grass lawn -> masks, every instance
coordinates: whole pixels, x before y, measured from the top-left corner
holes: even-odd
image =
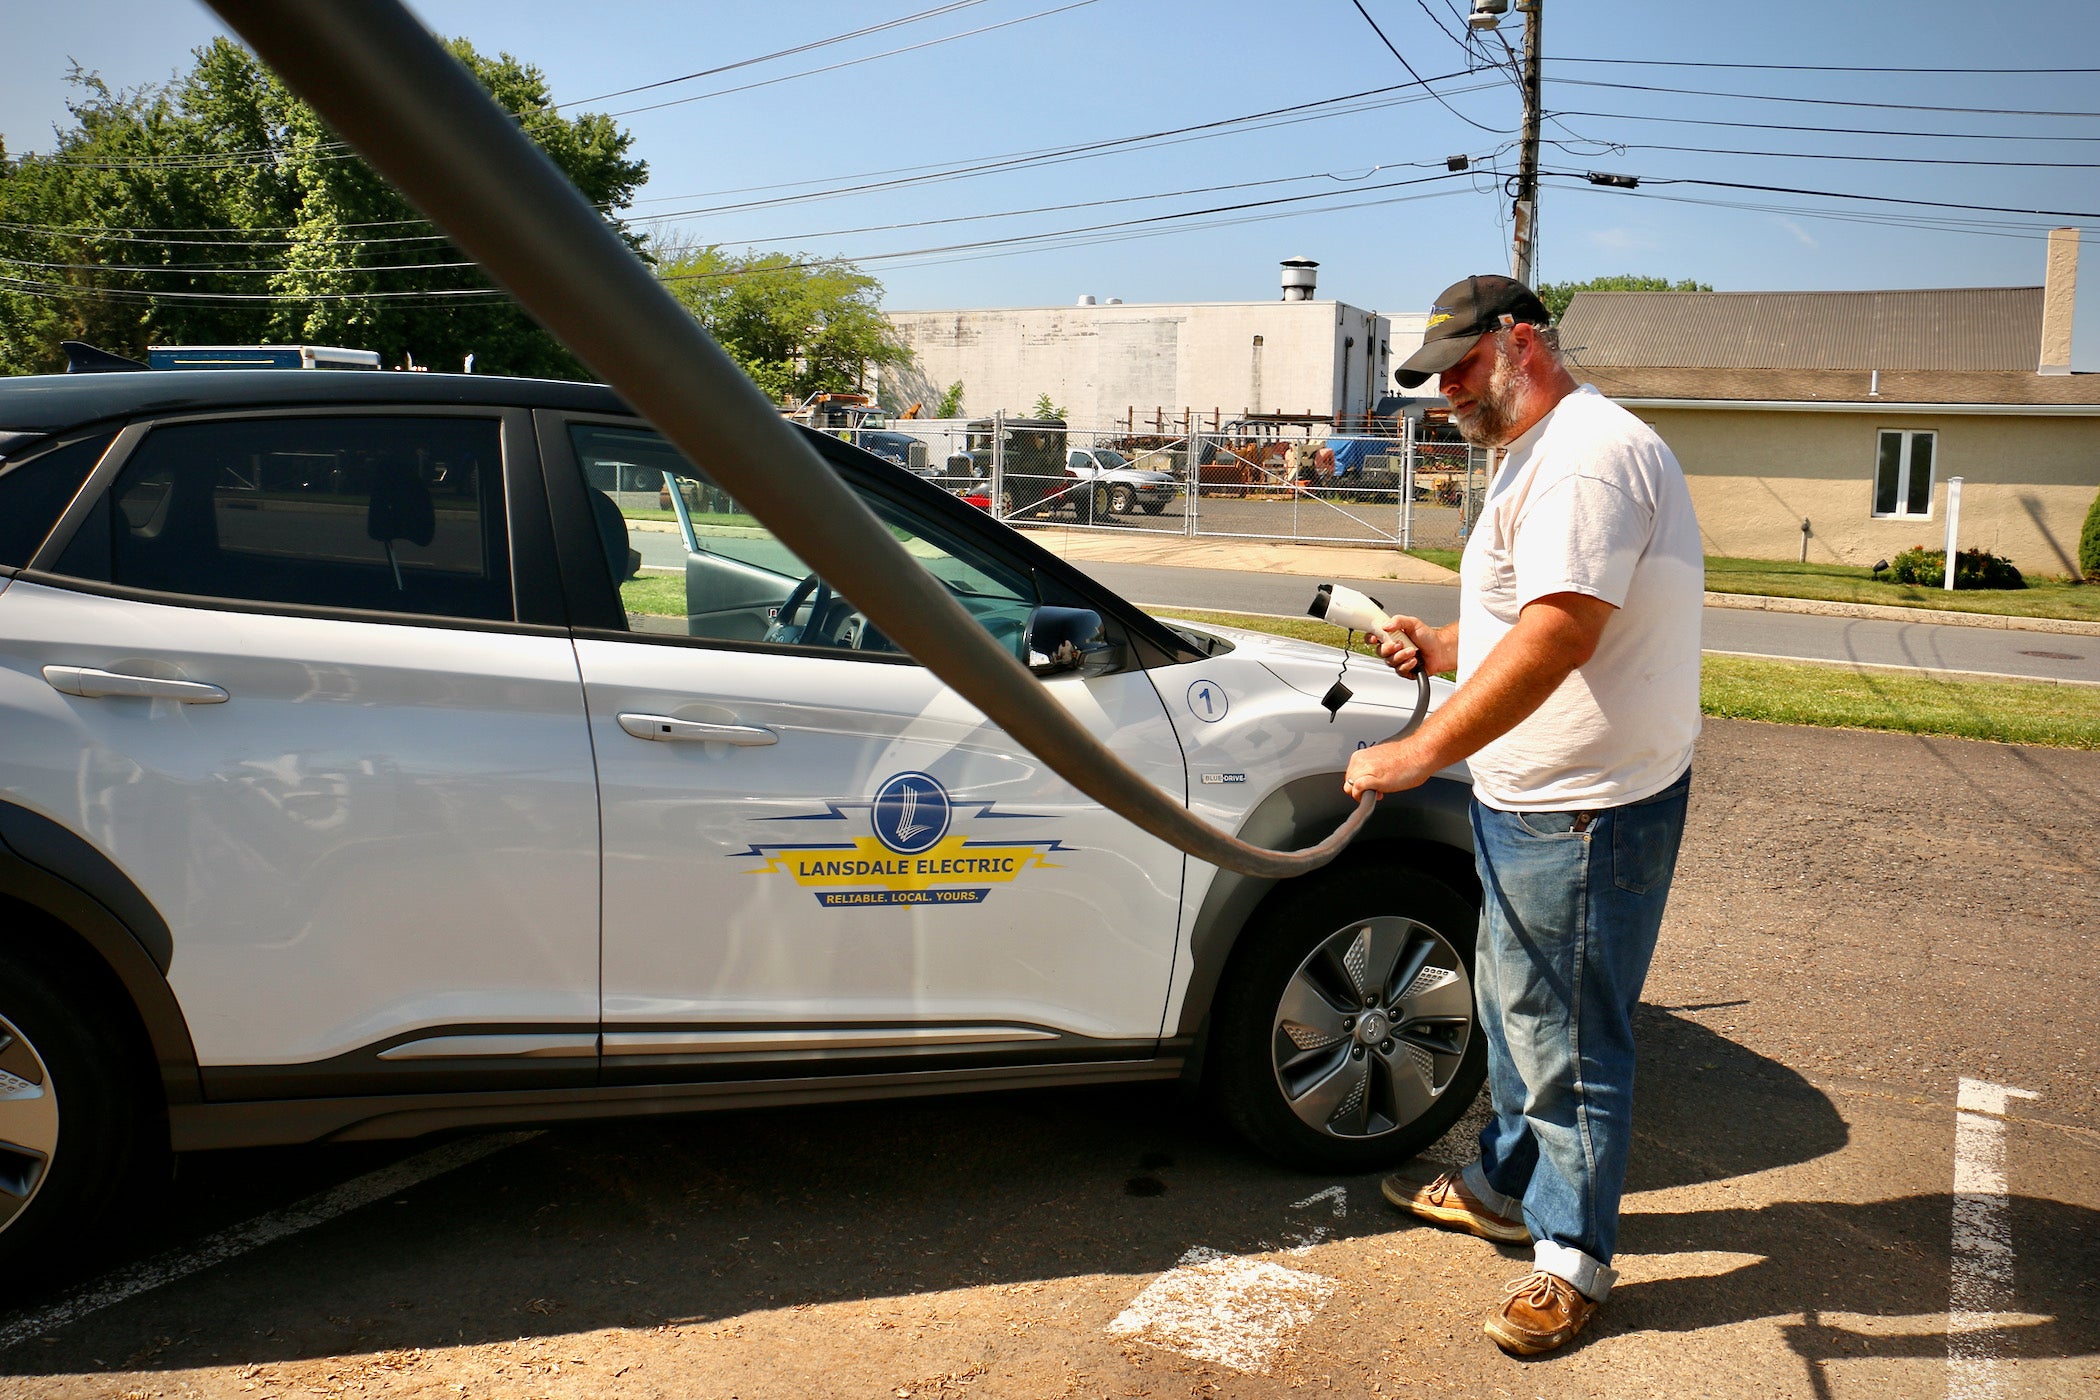
[[[2100,749],[2100,687],[2062,686],[2031,682],[1936,677],[1895,671],[1709,655],[1702,666],[1702,709],[1705,714],[1788,724],[1879,730],[2069,748]],[[1340,631],[1320,621],[1161,609],[1158,616],[1273,633],[1327,645],[1339,643]]]
[[[2028,588],[2017,590],[1946,590],[1875,581],[1870,570],[1863,567],[1711,556],[1706,559],[1706,586],[1709,591],[2003,615],[2100,621],[2100,586],[2030,580]]]
[[[644,572],[622,584],[621,593],[624,609],[630,613],[684,618],[686,614],[686,579],[681,571]]]

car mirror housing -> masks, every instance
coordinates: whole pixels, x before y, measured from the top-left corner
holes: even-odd
[[[1126,658],[1126,648],[1108,637],[1101,615],[1090,609],[1046,605],[1035,608],[1030,615],[1025,636],[1029,670],[1042,677],[1076,672],[1083,677],[1099,676],[1122,669]]]

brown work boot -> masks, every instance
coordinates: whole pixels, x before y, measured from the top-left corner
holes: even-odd
[[[1487,1317],[1485,1333],[1506,1351],[1518,1355],[1537,1355],[1566,1346],[1582,1329],[1599,1305],[1557,1275],[1536,1271],[1510,1285],[1500,1305]]]
[[[1386,1199],[1402,1210],[1433,1223],[1501,1243],[1530,1244],[1532,1238],[1523,1220],[1493,1213],[1468,1190],[1458,1173],[1436,1173],[1428,1164],[1413,1164],[1385,1180],[1381,1188]]]

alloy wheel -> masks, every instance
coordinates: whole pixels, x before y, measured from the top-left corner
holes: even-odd
[[[1286,983],[1272,1021],[1271,1052],[1276,1079],[1287,1104],[1302,1122],[1323,1134],[1347,1138],[1375,1137],[1413,1122],[1432,1107],[1456,1076],[1472,1033],[1474,1008],[1472,980],[1455,947],[1433,928],[1402,916],[1388,916],[1352,922],[1321,942]]]
[[[25,1035],[4,1017],[0,1017],[0,1229],[4,1229],[25,1209],[42,1184],[58,1141],[60,1108],[44,1061]]]

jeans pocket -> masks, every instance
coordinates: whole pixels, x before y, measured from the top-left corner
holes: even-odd
[[[1670,880],[1676,861],[1687,806],[1683,793],[1618,809],[1611,814],[1614,882],[1620,890],[1641,895]]]
[[[1573,829],[1577,817],[1589,815],[1570,811],[1542,811],[1538,812],[1517,812],[1511,814],[1529,835],[1541,838],[1562,838],[1584,834]]]

